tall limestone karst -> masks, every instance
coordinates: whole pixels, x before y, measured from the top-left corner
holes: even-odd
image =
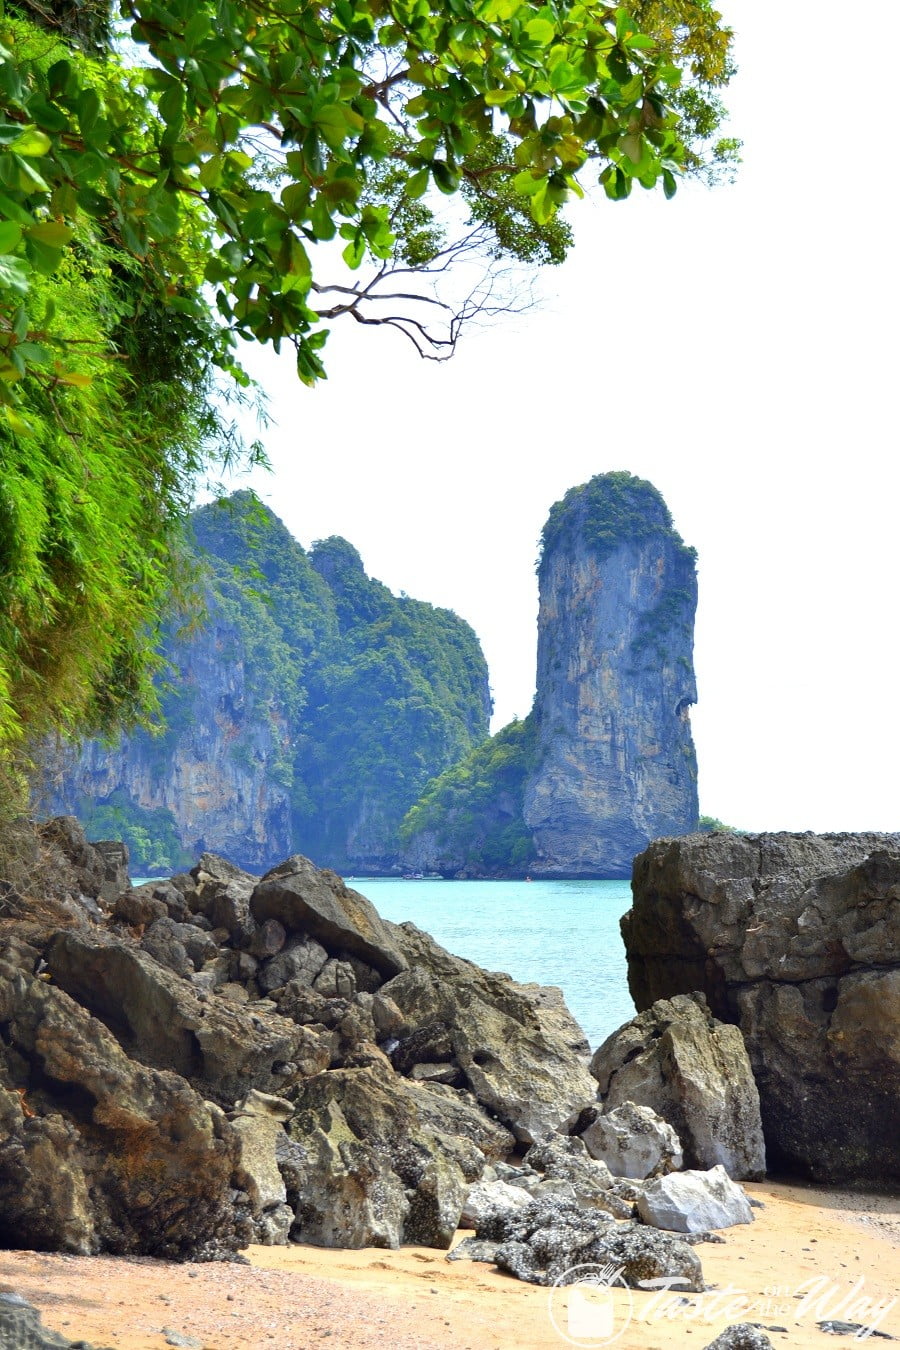
[[[698,823],[696,759],[690,730],[689,707],[697,699],[691,652],[697,594],[695,553],[680,540],[661,494],[649,483],[624,472],[602,474],[570,491],[552,509],[542,535],[536,698],[530,717],[507,728],[430,786],[401,826],[408,866],[454,874],[524,874],[575,877],[629,876],[633,858],[653,837],[689,833]]]
[[[296,851],[342,871],[385,870],[394,862],[398,823],[430,779],[461,759],[487,736],[490,701],[486,666],[474,631],[453,613],[392,592],[366,575],[359,553],[343,538],[326,539],[306,552],[277,518],[248,492],[196,511],[191,523],[205,591],[206,620],[186,633],[170,633],[164,653],[171,665],[163,697],[164,731],[158,736],[135,732],[113,749],[90,741],[68,768],[48,806],[76,813],[92,837],[126,838],[136,870],[152,873],[188,863],[204,850],[219,852],[253,871]]]

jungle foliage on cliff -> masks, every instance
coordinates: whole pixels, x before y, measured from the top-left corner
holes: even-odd
[[[429,867],[445,858],[448,870],[455,873],[471,868],[475,874],[522,874],[535,855],[532,837],[522,818],[526,777],[537,765],[537,741],[534,715],[525,719],[512,722],[435,780],[406,815],[400,827],[400,840],[410,858],[415,859],[418,839],[428,838]]]
[[[228,758],[287,790],[291,801],[293,848],[331,866],[347,868],[350,837],[368,828],[372,843],[394,840],[399,822],[430,779],[461,759],[486,736],[490,708],[486,667],[475,632],[453,613],[392,592],[366,575],[359,553],[344,539],[332,537],[305,551],[279,520],[248,491],[199,509],[192,517],[192,554],[205,580],[207,616],[192,633],[170,628],[162,653],[171,669],[161,680],[162,728],[156,736],[138,730],[111,759],[120,759],[119,786],[101,806],[115,807],[137,842],[142,829],[161,848],[160,817],[128,793],[129,767],[149,770],[152,781],[171,780],[180,742],[212,723],[222,710],[212,707],[195,667],[207,627],[214,626],[217,662],[243,665],[243,686],[253,698],[244,707],[229,707]],[[78,773],[71,779],[68,802],[87,826],[98,828],[97,805],[77,795]],[[140,847],[133,863],[142,869],[147,860]],[[182,820],[178,842],[185,842]]]

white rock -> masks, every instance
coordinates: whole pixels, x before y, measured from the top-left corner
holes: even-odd
[[[731,1180],[722,1164],[707,1171],[688,1171],[669,1174],[646,1182],[637,1201],[638,1212],[643,1223],[678,1232],[694,1233],[753,1222],[753,1212],[743,1188]]]
[[[460,1217],[459,1226],[463,1228],[475,1228],[488,1217],[497,1213],[514,1211],[531,1202],[531,1197],[528,1192],[518,1187],[511,1186],[502,1181],[478,1181],[471,1186]]]
[[[683,1162],[681,1144],[674,1129],[649,1107],[628,1101],[599,1117],[580,1135],[591,1156],[606,1163],[613,1176],[642,1179],[660,1171],[678,1170]]]

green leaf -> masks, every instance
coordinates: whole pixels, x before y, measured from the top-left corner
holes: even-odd
[[[677,181],[672,172],[668,169],[664,169],[662,174],[664,195],[669,201],[676,195],[677,189]]]
[[[0,296],[4,290],[16,295],[25,296],[29,289],[27,263],[22,258],[6,255],[0,255]]]
[[[459,188],[459,173],[450,167],[445,161],[435,160],[430,167],[436,185],[440,191],[448,195],[453,193]]]
[[[21,241],[23,234],[21,227],[17,224],[8,220],[1,220],[0,225],[0,254],[6,254],[14,251]]]
[[[19,155],[31,158],[45,156],[52,146],[52,140],[36,126],[30,126],[24,128],[10,145],[10,149]]]
[[[54,248],[61,249],[68,245],[74,235],[74,229],[55,221],[48,221],[31,226],[26,232],[30,239],[35,239]]]
[[[414,200],[422,197],[427,190],[429,182],[429,171],[427,167],[420,170],[411,177],[407,183],[405,189],[405,193],[407,197]]]
[[[525,26],[525,32],[532,42],[541,46],[546,46],[552,41],[556,34],[555,25],[545,18],[536,17],[528,22]]]

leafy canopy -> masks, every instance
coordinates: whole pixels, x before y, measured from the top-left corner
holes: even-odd
[[[517,0],[339,0],[327,7],[304,0],[120,0],[136,64],[131,70],[108,50],[101,62],[49,38],[43,54],[20,42],[10,20],[0,21],[0,308],[7,365],[0,369],[0,398],[11,405],[16,382],[30,363],[48,365],[51,355],[33,338],[30,299],[34,275],[54,275],[86,223],[136,259],[150,259],[167,307],[203,322],[208,284],[228,336],[296,344],[299,377],[309,383],[324,374],[320,353],[326,334],[314,305],[321,244],[339,239],[348,268],[392,256],[391,205],[376,202],[367,189],[379,164],[398,166],[408,199],[462,188],[501,226],[510,221],[510,184],[538,226],[548,224],[571,192],[581,193],[577,175],[591,160],[609,197],[627,198],[635,182],[674,194],[677,176],[697,160],[696,137],[710,138],[719,118],[710,91],[727,79],[729,33],[707,0],[637,4],[648,30],[626,9],[590,0],[554,0],[541,6]],[[18,0],[19,12],[62,34],[70,5]],[[219,364],[236,371],[225,342],[214,354]],[[93,5],[92,42],[103,31]]]

